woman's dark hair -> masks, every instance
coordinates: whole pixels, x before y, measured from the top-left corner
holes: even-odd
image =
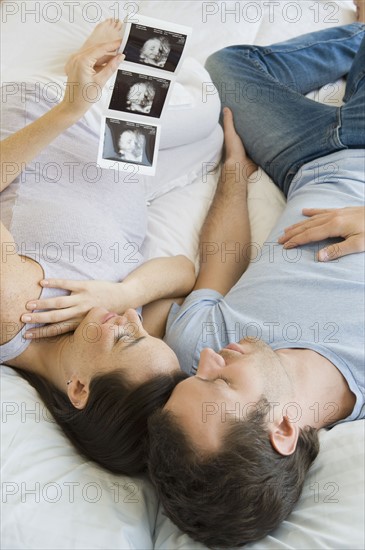
[[[128,387],[120,372],[113,372],[94,377],[90,384],[89,398],[84,409],[76,409],[71,403],[66,393],[61,391],[41,376],[22,370],[15,370],[34,387],[52,414],[55,420],[72,443],[81,454],[112,472],[117,474],[134,475],[146,470],[147,444],[147,420],[151,414],[166,403],[177,383],[184,379],[188,375],[178,371],[173,373],[156,376],[132,390]]]
[[[198,452],[188,436],[183,431],[172,411],[158,410],[149,419],[150,442],[149,447],[149,472],[167,516],[184,532],[196,540],[210,547],[231,548],[261,539],[279,525],[291,512],[301,493],[306,473],[319,451],[318,431],[311,427],[301,430],[295,452],[289,456],[283,456],[275,451],[270,442],[267,426],[267,412],[270,407],[265,398],[257,403],[257,409],[249,413],[246,418],[229,424],[229,429],[222,439],[220,451],[202,456]]]

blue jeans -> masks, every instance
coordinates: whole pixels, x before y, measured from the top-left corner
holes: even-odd
[[[267,172],[286,195],[293,177],[302,165],[312,160],[346,148],[365,148],[365,24],[355,23],[349,25],[318,31],[267,47],[242,45],[227,47],[211,55],[206,62],[206,67],[221,97],[222,105],[232,108],[236,128],[250,157]],[[306,97],[304,94],[347,75],[344,103],[341,107],[321,104]]]

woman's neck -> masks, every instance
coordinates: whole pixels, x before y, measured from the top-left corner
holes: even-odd
[[[53,384],[59,389],[65,391],[68,376],[62,360],[64,348],[72,334],[68,333],[57,337],[51,340],[46,338],[33,341],[23,353],[14,359],[7,362],[7,365],[15,367],[21,370],[29,371],[44,377],[47,380]]]

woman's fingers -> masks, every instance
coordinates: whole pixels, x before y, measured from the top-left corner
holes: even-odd
[[[25,323],[45,324],[52,323],[58,323],[72,319],[80,313],[76,307],[70,307],[66,309],[55,309],[47,311],[39,312],[27,313],[22,315],[21,321]]]
[[[54,309],[57,310],[69,308],[77,305],[77,298],[72,295],[67,296],[63,296],[52,298],[44,299],[40,299],[28,302],[26,305],[27,310],[33,311],[36,310],[50,310]]]
[[[72,294],[67,296],[61,296],[53,298],[30,300],[26,305],[26,309],[33,311],[34,310],[64,309],[69,308],[78,304],[78,300],[76,295]],[[79,281],[63,279],[47,279],[40,281],[40,285],[45,288],[47,287],[52,288],[57,288],[70,291],[71,292],[77,292],[82,290],[83,281]]]
[[[116,40],[96,45],[86,49],[82,50],[76,55],[80,55],[86,59],[89,59],[94,64],[103,57],[107,55],[111,55],[116,56],[122,54],[117,54],[117,50],[118,50],[121,44],[121,38]]]
[[[72,292],[82,290],[85,281],[76,280],[62,279],[51,278],[45,279],[40,281],[41,286],[44,287],[55,288],[59,288],[64,290],[68,290]]]
[[[35,339],[46,338],[58,336],[66,333],[75,331],[77,327],[80,323],[81,319],[74,319],[76,320],[71,320],[61,323],[52,324],[37,328],[33,328],[25,333],[25,338],[34,340]]]
[[[115,72],[119,66],[125,58],[125,54],[119,54],[114,58],[110,59],[102,68],[98,69],[97,79],[99,84],[103,86]]]

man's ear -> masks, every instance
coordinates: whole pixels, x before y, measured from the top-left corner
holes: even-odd
[[[89,395],[89,383],[83,382],[78,379],[73,379],[69,385],[68,384],[67,393],[69,398],[74,407],[81,410],[86,406]]]
[[[269,435],[270,441],[274,449],[280,454],[284,456],[289,456],[295,452],[297,443],[299,435],[299,430],[298,426],[290,421],[286,415],[281,420],[280,424],[273,427],[271,430]]]

